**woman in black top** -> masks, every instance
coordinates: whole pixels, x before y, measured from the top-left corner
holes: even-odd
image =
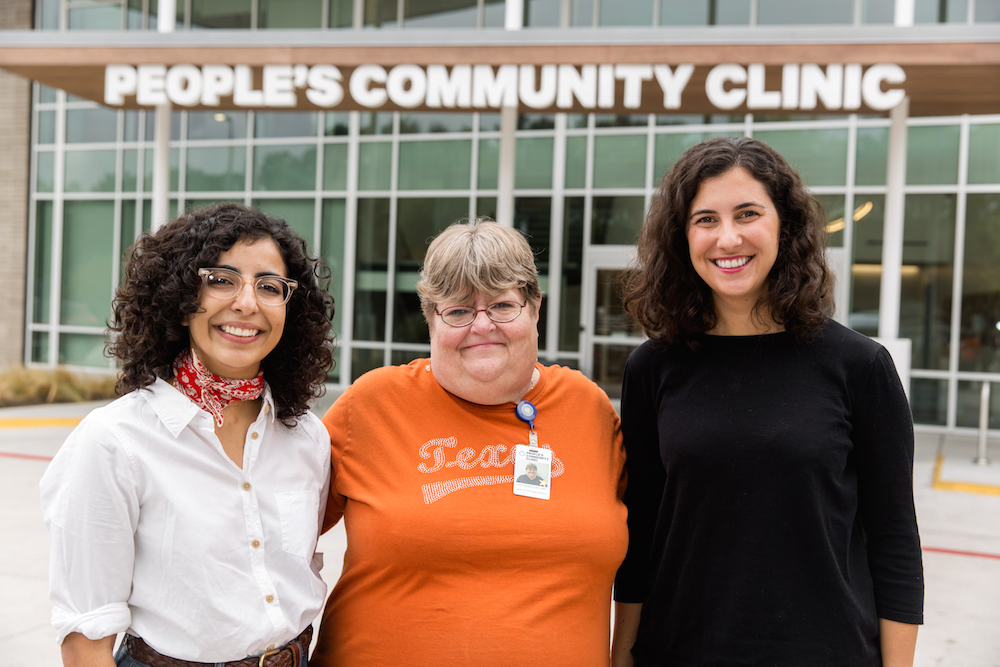
[[[891,358],[881,345],[830,320],[831,276],[824,259],[824,216],[785,159],[764,144],[749,138],[719,138],[691,147],[663,179],[638,243],[638,267],[626,287],[625,304],[651,338],[630,356],[623,379],[622,414],[628,468],[629,551],[616,579],[615,666],[766,665],[776,667],[912,667],[917,627],[922,621],[923,578],[912,491],[913,434],[910,410]]]

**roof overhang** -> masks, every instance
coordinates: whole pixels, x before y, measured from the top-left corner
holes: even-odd
[[[885,113],[886,91],[901,90],[910,98],[910,115],[1000,114],[1000,32],[993,26],[971,26],[746,28],[451,30],[308,30],[141,32],[135,31],[95,32],[0,31],[0,68],[97,103],[109,103],[107,82],[125,83],[122,96],[110,106],[137,108],[153,106],[128,87],[131,67],[138,78],[152,76],[153,92],[161,95],[164,73],[182,65],[174,74],[174,91],[200,84],[204,66],[223,66],[223,78],[242,75],[244,95],[228,90],[217,99],[197,95],[176,106],[197,109],[392,110],[402,108],[461,111],[499,109],[499,92],[484,104],[463,100],[461,75],[445,81],[444,103],[416,95],[386,95],[383,74],[403,65],[396,77],[394,91],[412,90],[434,65],[438,77],[476,66],[529,66],[538,90],[547,74],[564,77],[558,66],[573,66],[575,72],[560,105],[553,96],[524,94],[512,98],[522,111],[594,111],[610,113]],[[875,65],[888,65],[904,73],[864,84],[883,93],[880,104],[860,92],[862,80]],[[643,76],[665,65],[678,88],[672,102],[658,76]],[[315,81],[327,86],[327,95],[307,95],[314,66],[324,66]],[[264,86],[280,87],[282,96],[262,98]],[[597,102],[587,105],[587,76]],[[607,66],[640,65],[651,69],[618,70]],[[720,91],[726,93],[726,105],[719,107]],[[605,83],[614,89],[613,94],[601,89]],[[811,96],[813,107],[801,102]]]

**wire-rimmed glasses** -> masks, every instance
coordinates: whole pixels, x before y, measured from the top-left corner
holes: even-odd
[[[298,286],[297,281],[277,276],[268,275],[257,277],[249,281],[245,280],[237,271],[225,268],[201,268],[197,270],[201,277],[206,293],[216,298],[223,299],[234,299],[239,295],[246,282],[252,282],[256,299],[261,305],[276,306],[284,305],[289,299],[293,290]]]
[[[526,299],[524,303],[505,301],[494,303],[483,309],[476,309],[470,306],[454,306],[446,308],[442,311],[435,310],[445,324],[454,327],[464,327],[472,324],[479,312],[485,312],[488,318],[495,323],[506,323],[514,320],[520,315],[521,311],[527,304]]]

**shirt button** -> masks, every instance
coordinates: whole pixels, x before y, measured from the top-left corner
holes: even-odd
[[[274,596],[272,595],[268,595],[265,599],[267,603],[272,603],[274,600]]]
[[[259,433],[255,431],[251,433],[251,437],[252,439],[256,439],[259,437]]]
[[[251,544],[253,546],[251,547],[258,548],[260,545],[260,541],[258,540],[253,540]]]
[[[243,490],[250,490],[251,486],[251,484],[247,482],[245,482],[242,486]]]

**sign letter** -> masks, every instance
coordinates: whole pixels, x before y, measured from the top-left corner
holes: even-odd
[[[557,106],[564,109],[573,107],[573,97],[579,101],[580,105],[586,109],[593,109],[597,101],[597,69],[595,65],[583,65],[579,72],[574,65],[563,64],[559,66],[558,81]]]
[[[472,87],[472,70],[470,65],[455,65],[449,75],[445,65],[428,65],[427,70],[427,88],[426,103],[428,107],[435,108],[445,107],[450,108],[467,108],[471,107]]]
[[[308,88],[305,93],[308,100],[319,107],[332,107],[338,105],[343,99],[343,89],[340,83],[341,79],[341,73],[337,67],[330,65],[316,65],[309,69],[307,80]]]
[[[663,105],[665,109],[678,109],[681,105],[682,94],[694,71],[694,65],[690,64],[679,65],[672,72],[668,65],[654,65],[654,74],[664,94]]]
[[[641,104],[642,86],[642,82],[653,78],[653,73],[651,65],[617,65],[615,69],[615,74],[616,78],[624,80],[623,103],[626,108],[639,108]]]
[[[724,86],[728,81],[737,84],[747,83],[747,72],[738,64],[721,64],[714,67],[708,74],[705,85],[707,98],[716,107],[723,110],[735,109],[745,102],[747,94],[746,90],[734,87],[727,91]]]
[[[361,65],[355,69],[350,78],[349,89],[352,97],[357,103],[370,108],[376,108],[384,105],[387,99],[387,92],[383,89],[370,87],[372,83],[385,83],[387,78],[385,69],[378,65]]]
[[[893,84],[900,84],[906,81],[905,71],[899,66],[894,64],[878,64],[870,67],[864,74],[862,78],[862,96],[866,105],[875,110],[885,110],[892,109],[900,103],[905,96],[905,91],[901,89],[891,89],[883,92],[881,85],[883,81]]]
[[[142,106],[153,106],[166,103],[168,100],[164,89],[165,83],[166,69],[165,65],[140,65],[137,69],[138,80],[136,98],[137,103]]]
[[[105,72],[105,91],[104,98],[105,104],[116,106],[123,105],[125,96],[136,94],[137,74],[135,68],[128,65],[107,65]]]

